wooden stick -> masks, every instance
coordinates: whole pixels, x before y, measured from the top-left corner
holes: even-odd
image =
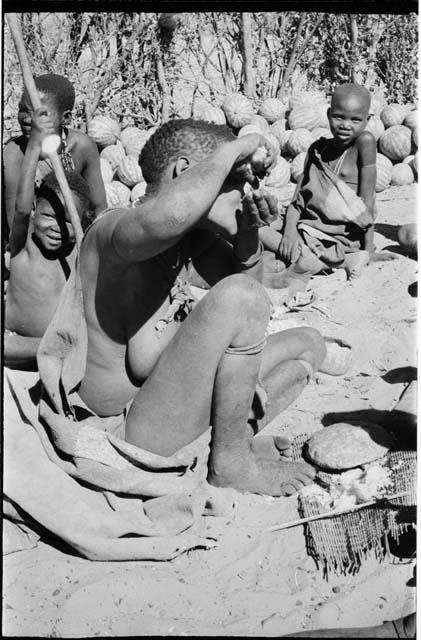
[[[30,99],[33,109],[37,109],[42,107],[41,101],[34,81],[21,30],[20,22],[17,14],[9,13],[6,17],[19,61],[22,73],[24,85]],[[83,236],[83,232],[80,219],[77,211],[71,191],[68,185],[60,158],[56,150],[52,150],[47,152],[50,160],[67,208],[75,234],[77,250],[79,251]]]
[[[319,514],[300,519],[298,519],[275,525],[264,530],[264,532],[270,532],[282,530],[313,521],[337,516],[343,514],[357,511],[365,507],[374,505],[384,501],[388,501],[392,499],[405,496],[409,494],[409,491],[406,491],[391,495],[365,502],[355,506],[337,510],[332,510]]]

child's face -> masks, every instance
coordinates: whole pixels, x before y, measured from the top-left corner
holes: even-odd
[[[332,105],[328,110],[328,117],[331,131],[336,141],[345,146],[352,144],[365,128],[368,120],[368,111],[365,105],[358,96],[350,96],[338,98],[332,101]]]
[[[68,212],[65,208],[65,218],[61,213],[57,214],[50,202],[44,196],[37,199],[35,210],[32,216],[33,228],[33,232],[44,249],[48,251],[57,251],[63,248],[74,244],[75,240],[75,236]],[[81,204],[78,198],[73,194],[76,206],[80,215]],[[60,200],[64,203],[62,196],[59,196]]]
[[[18,110],[18,121],[23,134],[26,138],[30,138],[32,117],[33,109],[28,95],[24,92],[19,103]],[[56,129],[56,133],[59,134],[62,120],[62,114],[60,114],[54,101],[49,95],[39,92],[42,105],[47,108],[54,123]]]

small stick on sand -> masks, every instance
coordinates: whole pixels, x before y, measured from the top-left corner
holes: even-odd
[[[335,517],[335,516],[360,510],[365,507],[374,505],[382,502],[409,495],[408,491],[402,492],[365,502],[355,506],[337,510],[333,510],[307,517],[307,518],[298,519],[275,525],[264,530],[264,532],[272,532],[281,530],[304,524],[313,521],[328,518]]]

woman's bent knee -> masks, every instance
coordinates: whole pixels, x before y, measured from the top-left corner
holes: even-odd
[[[255,315],[265,315],[269,321],[270,307],[270,300],[263,286],[255,279],[245,274],[235,274],[225,278],[214,287],[215,292],[218,302],[222,305],[235,309],[235,311],[247,314],[251,312]]]
[[[313,366],[316,371],[319,368],[324,359],[326,354],[326,350],[325,341],[323,337],[318,330],[310,327],[302,327],[303,336],[308,342],[308,349],[310,358]]]

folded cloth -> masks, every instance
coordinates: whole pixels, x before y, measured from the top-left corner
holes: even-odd
[[[210,428],[196,440],[171,456],[166,457],[151,453],[124,441],[124,415],[107,418],[98,417],[81,400],[76,390],[84,374],[87,349],[87,334],[78,266],[72,273],[64,288],[56,312],[43,338],[38,353],[39,375],[5,369],[5,403],[7,407],[5,446],[5,495],[38,522],[90,558],[110,560],[121,559],[167,559],[186,549],[204,542],[194,531],[200,523],[202,514],[228,515],[232,513],[234,490],[212,488],[206,481],[210,434]]]
[[[309,149],[309,156],[305,167],[301,186],[292,205],[300,214],[300,220],[297,226],[305,242],[311,249],[315,244],[319,250],[323,248],[327,249],[325,262],[331,263],[336,267],[344,258],[346,253],[361,250],[362,230],[374,222],[364,202],[346,182],[321,159],[321,149],[326,141],[322,139]]]

